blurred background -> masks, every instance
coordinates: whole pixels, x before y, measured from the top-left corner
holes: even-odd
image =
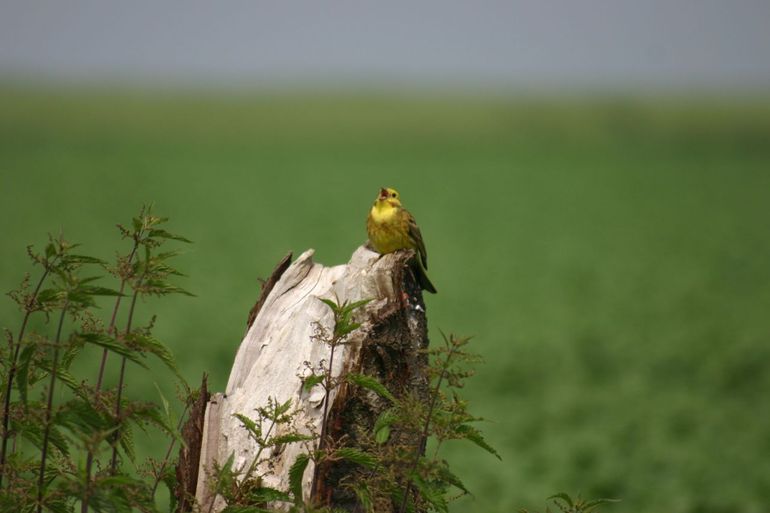
[[[342,264],[365,238],[364,217],[380,186],[396,187],[421,226],[430,256],[430,276],[440,293],[426,298],[433,341],[442,331],[474,336],[475,349],[487,360],[465,390],[502,462],[466,444],[449,445],[445,454],[476,497],[453,502],[453,512],[501,512],[543,508],[546,496],[563,491],[623,499],[606,510],[619,513],[679,513],[765,512],[770,501],[770,65],[770,3],[763,0],[537,1],[244,2],[127,2],[3,0],[0,10],[0,289],[15,288],[29,267],[25,246],[42,246],[49,231],[85,244],[83,251],[108,259],[127,246],[113,225],[128,222],[145,202],[172,219],[169,228],[196,241],[177,262],[189,276],[180,283],[198,296],[146,302],[141,315],[158,314],[157,335],[173,348],[183,373],[194,385],[208,371],[213,390],[222,390],[260,282],[286,252],[315,248],[318,262]],[[8,298],[0,302],[0,325],[18,327],[19,315]],[[157,396],[151,377],[133,368],[138,393]],[[158,450],[156,441],[140,440],[145,453]]]

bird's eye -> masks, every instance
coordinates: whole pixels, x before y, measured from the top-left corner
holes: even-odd
[[[395,198],[397,195],[396,193],[391,193],[391,197]]]

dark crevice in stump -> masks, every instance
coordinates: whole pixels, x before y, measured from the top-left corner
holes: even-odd
[[[413,395],[425,403],[429,394],[429,383],[426,370],[428,362],[426,350],[428,346],[427,321],[421,289],[408,264],[412,252],[404,252],[393,278],[396,294],[401,300],[389,303],[386,307],[370,314],[367,323],[370,328],[358,350],[359,354],[348,359],[347,363],[354,363],[359,368],[348,368],[343,372],[354,372],[374,377],[398,398]],[[342,383],[330,410],[327,422],[329,437],[336,442],[342,441],[345,446],[360,448],[371,442],[372,429],[381,413],[392,406],[388,400],[362,388]],[[318,470],[317,487],[313,500],[317,503],[352,512],[361,511],[355,493],[343,486],[345,479],[361,468],[347,461],[321,463]],[[393,431],[387,443],[413,447],[421,454],[425,453],[418,433],[402,433]],[[389,511],[398,511],[399,504],[392,504]]]
[[[199,464],[206,407],[210,397],[207,387],[207,375],[203,374],[199,396],[190,409],[188,418],[182,429],[182,438],[185,444],[180,448],[176,471],[177,483],[175,493],[177,501],[176,513],[182,513],[192,511],[194,503],[199,470]]]

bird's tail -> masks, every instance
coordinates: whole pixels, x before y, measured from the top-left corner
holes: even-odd
[[[429,279],[425,270],[416,257],[412,262],[411,266],[414,272],[416,278],[418,282],[422,289],[434,294],[437,293],[436,289]]]

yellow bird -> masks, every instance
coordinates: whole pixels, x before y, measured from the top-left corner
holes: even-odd
[[[420,230],[411,214],[402,207],[399,193],[393,188],[381,188],[367,218],[367,230],[371,247],[380,254],[386,254],[402,249],[413,249],[417,251],[418,255],[412,267],[422,288],[432,293],[436,293],[436,289],[427,277],[427,254]]]

